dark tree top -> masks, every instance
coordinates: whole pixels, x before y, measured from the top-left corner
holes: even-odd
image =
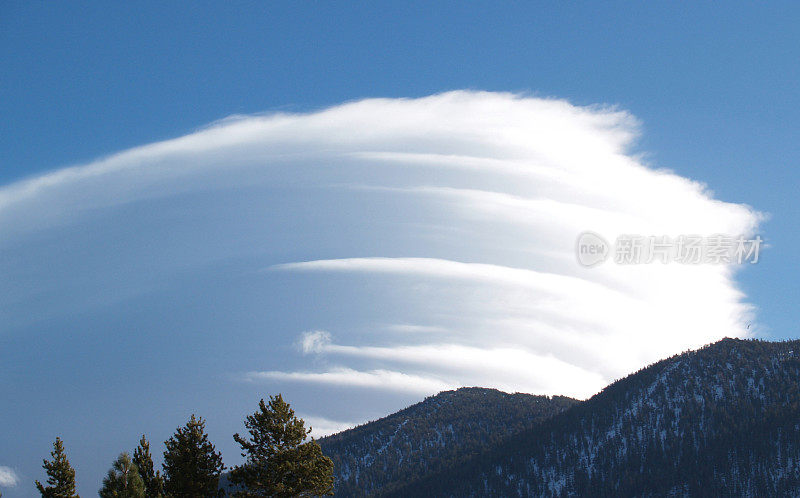
[[[70,464],[66,456],[62,440],[58,436],[54,443],[54,449],[51,453],[52,461],[43,460],[43,467],[48,475],[47,486],[42,485],[39,481],[35,481],[36,488],[40,492],[42,497],[51,498],[79,498],[75,489],[75,471]]]
[[[230,475],[231,482],[238,486],[236,496],[242,498],[271,496],[275,497],[316,496],[333,494],[333,462],[323,454],[319,445],[313,439],[306,441],[311,429],[306,430],[302,419],[297,418],[288,403],[279,394],[271,397],[268,403],[262,399],[256,412],[246,417],[245,424],[249,434],[247,439],[235,433],[234,439],[242,447],[242,456],[246,458],[246,463],[234,468]]]
[[[221,455],[209,440],[205,430],[205,420],[192,415],[186,425],[178,428],[173,436],[165,442],[166,450],[164,454],[163,468],[165,481],[165,492],[175,498],[189,498],[217,496],[220,475],[224,467]]]

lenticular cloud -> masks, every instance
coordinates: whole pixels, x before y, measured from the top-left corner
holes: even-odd
[[[589,396],[610,381],[659,358],[727,336],[744,336],[753,311],[735,285],[733,266],[660,264],[579,266],[573,253],[577,235],[588,229],[612,241],[619,235],[753,234],[761,216],[747,206],[718,201],[699,183],[644,164],[629,150],[637,135],[637,121],[626,112],[606,107],[578,107],[563,101],[504,94],[460,91],[416,99],[367,99],[307,114],[275,114],[229,118],[186,136],[129,150],[89,164],[70,167],[0,189],[0,245],[6,254],[1,292],[16,304],[3,316],[9,327],[28,327],[34,305],[55,317],[76,311],[90,315],[108,306],[169,287],[176,297],[189,290],[192,275],[244,275],[242,288],[230,284],[214,313],[224,321],[227,302],[247,303],[264,311],[262,323],[253,323],[271,343],[299,344],[291,353],[239,365],[239,375],[252,381],[421,393],[458,385],[479,385],[517,391]],[[228,341],[255,341],[254,336],[232,327],[224,331]],[[171,327],[180,327],[180,309],[171,314]],[[54,267],[52,273],[32,269]]]

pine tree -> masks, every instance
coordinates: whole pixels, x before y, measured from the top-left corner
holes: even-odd
[[[224,467],[220,453],[216,452],[205,431],[205,421],[192,415],[190,419],[184,427],[179,427],[171,438],[165,442],[166,448],[163,465],[165,484],[165,493],[174,498],[185,498],[209,497],[218,495],[219,478]]]
[[[139,446],[134,450],[133,461],[136,465],[145,487],[145,498],[163,498],[164,494],[164,480],[159,470],[155,472],[149,443],[143,434],[139,444]]]
[[[244,464],[233,469],[230,474],[230,481],[239,488],[235,495],[240,498],[261,497],[319,496],[333,494],[333,463],[330,458],[323,455],[320,447],[313,439],[305,441],[311,429],[305,430],[303,419],[298,419],[288,403],[279,395],[270,397],[268,405],[262,398],[259,404],[259,410],[246,418],[245,425],[250,435],[248,440],[235,433],[234,439],[242,447],[242,456],[247,458]]]
[[[137,467],[130,457],[127,453],[122,453],[113,464],[107,475],[103,481],[103,486],[98,493],[101,498],[145,498],[145,490],[143,481],[139,474]]]
[[[37,480],[35,484],[42,497],[51,498],[80,498],[76,493],[75,484],[75,471],[70,464],[65,454],[63,443],[58,436],[54,443],[54,449],[51,453],[52,459],[49,463],[45,458],[43,461],[43,466],[48,476],[47,482],[48,486],[44,486]]]

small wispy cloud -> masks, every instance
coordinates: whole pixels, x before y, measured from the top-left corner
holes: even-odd
[[[300,340],[300,347],[303,353],[316,353],[320,352],[331,343],[331,335],[328,331],[316,330],[303,333]]]
[[[439,326],[413,324],[392,324],[386,325],[386,329],[394,332],[407,333],[439,334],[449,332],[449,329]]]
[[[333,434],[355,427],[359,423],[351,422],[345,422],[328,419],[323,417],[307,416],[303,416],[301,413],[300,417],[304,420],[307,429],[311,426],[311,436],[315,438],[319,438]]]
[[[9,487],[13,487],[17,486],[19,482],[19,478],[13,469],[9,467],[5,466],[0,466],[0,486]]]
[[[382,273],[398,275],[428,277],[469,281],[492,285],[515,286],[528,288],[563,296],[583,296],[588,300],[597,296],[626,298],[616,289],[573,276],[529,270],[493,264],[470,263],[434,258],[403,258],[369,257],[320,260],[273,265],[268,269],[277,270]]]
[[[256,371],[245,374],[244,379],[250,381],[262,381],[267,380],[322,384],[349,387],[370,388],[419,394],[428,394],[458,387],[435,378],[408,374],[400,372],[380,369],[365,371],[360,371],[348,368],[337,368],[322,372],[293,372],[271,371]]]
[[[549,354],[539,354],[519,348],[503,347],[486,348],[449,343],[439,343],[410,346],[401,345],[389,346],[358,346],[333,344],[331,334],[325,331],[311,331],[301,335],[301,343],[308,346],[303,349],[303,353],[378,360],[402,370],[410,368],[426,371],[431,374],[446,379],[446,385],[486,385],[506,391],[521,391],[552,395],[568,392],[572,395],[585,398],[601,389],[607,382],[601,373],[583,369]],[[303,377],[310,382],[325,382],[318,377]],[[551,383],[548,379],[560,379],[558,384]]]

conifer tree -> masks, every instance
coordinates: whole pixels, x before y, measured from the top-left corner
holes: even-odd
[[[333,494],[333,463],[331,459],[323,455],[320,447],[313,439],[305,441],[311,429],[305,430],[303,419],[298,419],[288,403],[279,395],[270,397],[268,405],[262,398],[257,412],[246,417],[245,426],[250,434],[248,439],[235,434],[234,439],[242,447],[242,456],[247,458],[244,464],[236,467],[230,472],[230,481],[239,487],[235,495],[240,498],[265,497],[323,496]]]
[[[144,435],[142,435],[139,445],[134,451],[133,457],[133,461],[136,465],[145,487],[145,498],[163,498],[164,494],[164,480],[159,471],[154,470],[154,466],[150,450],[150,446]]]
[[[122,453],[113,464],[107,475],[103,481],[103,486],[99,491],[100,498],[145,498],[145,491],[144,484],[135,464],[127,453]]]
[[[76,493],[75,484],[75,471],[70,464],[65,453],[63,443],[58,436],[54,443],[54,449],[51,453],[52,461],[43,460],[43,467],[48,475],[47,486],[44,486],[37,480],[35,484],[42,497],[49,498],[80,498]]]
[[[224,467],[220,453],[216,452],[205,431],[205,421],[192,415],[186,425],[178,428],[173,436],[165,442],[166,447],[163,466],[166,494],[174,498],[185,498],[210,497],[218,495],[219,479]]]

